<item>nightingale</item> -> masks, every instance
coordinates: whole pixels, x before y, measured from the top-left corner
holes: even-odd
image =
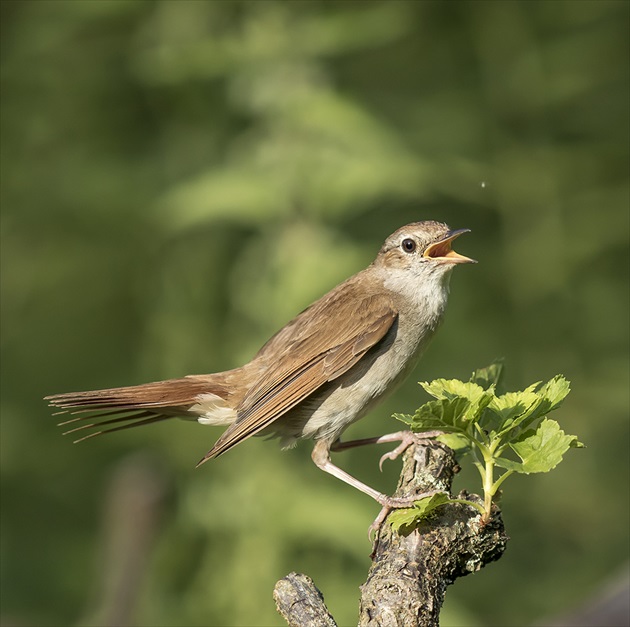
[[[450,230],[448,225],[430,220],[405,225],[388,237],[372,263],[309,306],[268,340],[250,362],[238,368],[213,374],[196,375],[133,386],[54,395],[44,399],[72,417],[59,424],[73,427],[64,433],[82,434],[77,442],[102,434],[176,418],[192,419],[203,425],[227,425],[226,429],[198,465],[217,457],[253,435],[278,437],[284,449],[307,437],[315,441],[312,458],[319,468],[374,498],[384,507],[379,518],[383,520],[386,509],[409,506],[409,500],[392,498],[366,485],[331,462],[330,452],[368,443],[402,441],[399,447],[383,457],[393,459],[410,443],[405,432],[351,442],[340,442],[340,436],[348,426],[364,416],[409,374],[442,321],[447,300],[451,270],[455,265],[476,262],[451,250],[453,240],[469,229]]]

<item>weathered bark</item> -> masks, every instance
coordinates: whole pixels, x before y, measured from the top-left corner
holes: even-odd
[[[326,608],[322,594],[308,576],[296,573],[291,573],[278,581],[274,589],[274,597],[278,611],[286,621],[289,627],[338,627]]]
[[[440,507],[415,528],[398,534],[385,519],[377,534],[372,564],[366,581],[361,587],[359,627],[435,627],[439,625],[439,615],[444,599],[446,588],[458,578],[477,571],[486,564],[499,558],[505,549],[507,539],[498,508],[489,523],[481,524],[478,510],[467,505],[450,503]],[[396,496],[402,497],[434,490],[450,491],[453,479],[458,467],[451,450],[439,443],[420,440],[405,452]],[[291,583],[291,595],[285,581],[296,582],[301,576],[293,573],[277,584],[274,594],[279,610],[291,627],[321,626],[332,627],[335,623],[325,607],[322,596],[310,579],[304,578],[309,585]],[[317,612],[310,614],[283,611],[281,607],[317,608]],[[469,500],[480,500],[478,496],[463,493],[458,496]]]
[[[362,587],[359,626],[433,627],[439,625],[439,615],[447,586],[458,578],[474,572],[502,555],[507,539],[498,510],[489,523],[482,525],[478,511],[464,504],[448,504],[441,507],[406,535],[398,534],[386,520],[378,532],[372,566]],[[402,496],[434,490],[450,491],[457,465],[451,450],[435,441],[410,447],[405,455],[396,495]],[[458,497],[474,500],[480,497],[463,493]]]

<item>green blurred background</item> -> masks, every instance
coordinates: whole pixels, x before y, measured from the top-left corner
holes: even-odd
[[[503,355],[509,388],[516,389],[563,372],[574,390],[556,418],[587,444],[550,474],[509,480],[502,509],[511,541],[503,559],[448,590],[442,625],[522,626],[563,614],[597,596],[628,569],[628,28],[630,4],[624,0],[515,2],[157,1],[2,1],[2,450],[2,621],[4,625],[281,625],[270,596],[276,580],[294,569],[313,576],[340,625],[356,624],[359,588],[369,567],[367,529],[379,509],[370,499],[317,470],[310,461],[310,443],[281,454],[275,442],[252,440],[196,471],[194,467],[221,430],[184,423],[165,424],[73,446],[62,437],[41,397],[56,392],[116,386],[228,369],[245,362],[280,325],[341,280],[368,264],[387,235],[410,220],[435,219],[473,230],[458,242],[458,250],[479,260],[478,266],[456,268],[446,322],[417,370],[398,394],[347,433],[353,438],[399,429],[390,413],[411,411],[426,399],[416,382],[437,377],[461,377]],[[399,464],[376,469],[380,450],[366,448],[336,458],[343,467],[386,492],[393,490]],[[465,472],[455,487],[479,488]]]

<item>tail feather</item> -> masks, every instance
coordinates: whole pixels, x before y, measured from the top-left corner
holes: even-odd
[[[154,415],[150,415],[150,417],[133,422],[133,423],[107,429],[90,433],[78,439],[73,441],[73,443],[78,443],[84,441],[93,437],[127,429],[145,425],[173,418],[173,416]],[[84,425],[85,428],[90,427],[97,427],[101,425],[110,423],[115,421],[108,421],[105,423],[100,423],[92,425]],[[76,430],[72,430],[63,434],[70,433]]]
[[[120,409],[112,409],[94,414],[94,409],[81,409],[83,410],[69,411],[65,410],[58,412],[56,412],[52,415],[74,416],[71,418],[58,423],[57,426],[64,426],[73,423],[86,420],[94,420],[94,419],[106,417],[119,414],[124,411]],[[132,418],[134,416],[127,416],[126,419]],[[84,414],[87,413],[87,415],[76,415],[79,414]],[[134,411],[133,409],[128,411]]]
[[[45,398],[52,406],[64,409],[96,406],[100,408],[125,406],[132,408],[140,406],[165,407],[183,406],[193,404],[198,394],[213,393],[224,398],[228,391],[225,385],[215,381],[209,376],[191,376],[178,379],[174,379],[134,386],[52,395]]]
[[[137,421],[144,418],[153,417],[158,415],[148,411],[139,411],[123,416],[119,416],[105,420],[100,420],[96,422],[80,424],[79,426],[74,426],[66,431],[62,432],[64,436],[73,433],[93,427],[100,427],[121,422],[132,421]],[[95,420],[104,416],[111,415],[111,413],[104,414],[98,414],[95,416],[84,416],[80,418],[76,418],[62,423],[58,423],[58,426],[63,426],[74,423],[79,420],[83,421],[88,420]]]
[[[65,415],[69,418],[57,424],[61,426],[82,423],[64,432],[64,435],[90,429],[98,429],[74,441],[78,442],[99,435],[169,419],[179,416],[186,416],[188,411],[197,401],[199,395],[212,394],[225,398],[228,392],[226,386],[211,376],[191,376],[180,379],[174,379],[135,386],[52,395],[45,398],[51,406],[61,409],[54,415]],[[105,429],[100,428],[122,422],[128,423]]]

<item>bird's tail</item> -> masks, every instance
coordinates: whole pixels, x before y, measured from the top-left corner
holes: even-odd
[[[225,400],[228,392],[225,386],[211,376],[200,375],[162,381],[135,386],[54,395],[44,398],[52,406],[61,410],[54,415],[65,415],[66,419],[58,424],[69,428],[63,433],[81,435],[75,443],[102,434],[154,423],[177,417],[186,417],[189,409],[196,404],[200,395],[215,395]]]

